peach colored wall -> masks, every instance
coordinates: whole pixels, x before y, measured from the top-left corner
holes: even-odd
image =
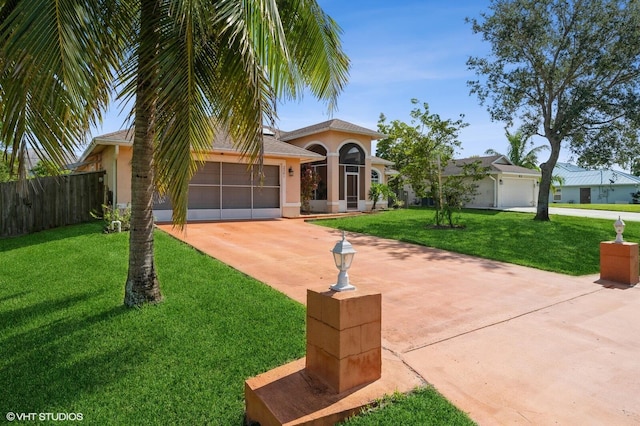
[[[285,167],[285,178],[282,180],[285,185],[285,199],[282,210],[284,217],[296,217],[300,216],[301,199],[300,196],[300,159],[287,159]],[[291,166],[294,172],[294,176],[289,176],[288,170]]]
[[[115,146],[105,146],[102,151],[98,155],[100,160],[97,166],[106,172],[105,179],[106,189],[113,192],[116,185],[116,175],[114,167]],[[114,202],[117,203],[117,200],[114,199]]]
[[[131,203],[131,169],[132,147],[124,146],[119,146],[119,152],[117,160],[117,198],[116,203]]]
[[[340,147],[344,142],[349,141],[357,142],[365,151],[366,156],[371,156],[371,140],[365,136],[348,133],[331,131],[321,133],[303,137],[289,142],[294,145],[304,148],[312,142],[321,142],[328,150],[328,152],[333,152],[337,153]]]
[[[370,137],[350,133],[335,131],[329,131],[303,137],[290,142],[288,142],[302,148],[307,148],[314,144],[319,144],[323,146],[327,149],[327,169],[328,179],[330,183],[327,194],[327,211],[333,213],[345,210],[344,205],[341,209],[339,202],[339,151],[342,146],[347,143],[356,143],[364,150],[365,158],[365,181],[364,194],[360,194],[359,209],[369,210],[372,205],[367,196],[370,188],[371,160],[371,141]]]
[[[109,145],[104,147],[101,151],[87,157],[87,161],[92,163],[77,170],[82,171],[104,170],[106,172],[105,179],[107,190],[112,191],[115,198],[113,203],[131,203],[131,163],[132,147]],[[118,152],[116,159],[116,151]]]

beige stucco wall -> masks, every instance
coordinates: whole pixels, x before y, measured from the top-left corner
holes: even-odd
[[[477,190],[477,194],[472,201],[466,206],[471,207],[496,207],[497,200],[496,189],[496,178],[493,176],[487,176],[481,180],[474,183],[478,186]]]
[[[91,165],[91,169],[100,170],[105,170],[105,175],[107,189],[114,192],[114,203],[127,204],[131,202],[131,170],[132,148],[127,146],[111,146],[103,146],[103,150],[90,157],[97,162]],[[300,213],[300,183],[299,179],[300,167],[300,160],[288,158],[265,158],[265,165],[279,165],[281,170],[281,182],[283,198],[281,200],[283,217],[298,217]],[[230,153],[228,154],[210,154],[205,157],[205,161],[215,161],[241,163],[247,164],[247,160],[239,155]],[[293,168],[294,176],[289,176],[288,169]]]
[[[117,167],[116,198],[115,202],[118,204],[127,204],[131,202],[131,169],[132,147],[124,146],[118,146],[114,148],[118,150],[117,163]]]
[[[101,146],[101,150],[93,153],[86,158],[87,165],[78,168],[78,171],[92,171],[103,170],[106,172],[105,177],[105,182],[106,190],[111,191],[114,197],[113,202],[116,204],[126,204],[131,202],[131,162],[132,148],[125,146],[108,145]]]
[[[285,186],[284,190],[285,198],[282,208],[282,213],[284,217],[296,217],[300,216],[301,199],[300,198],[300,159],[287,159],[284,169],[284,177],[281,183]],[[289,176],[289,171],[290,167],[293,171],[293,176]]]

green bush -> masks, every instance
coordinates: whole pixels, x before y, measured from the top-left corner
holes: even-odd
[[[97,219],[101,219],[105,222],[103,230],[106,233],[118,232],[117,225],[112,222],[121,221],[121,231],[128,231],[130,228],[131,209],[129,205],[124,208],[115,208],[111,205],[106,205],[102,204],[102,213],[101,215],[95,212],[91,212],[91,216]]]

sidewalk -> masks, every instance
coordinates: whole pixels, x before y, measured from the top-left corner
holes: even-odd
[[[583,217],[603,219],[608,219],[615,222],[620,216],[624,222],[631,221],[640,222],[640,213],[597,210],[562,208],[549,207],[549,215],[559,215]],[[503,210],[509,211],[533,213],[536,213],[536,207],[517,207],[515,208],[508,208]]]
[[[358,252],[349,275],[358,288],[382,292],[383,306],[382,338],[384,351],[405,363],[407,368],[422,381],[433,384],[444,396],[480,424],[640,424],[640,361],[640,287],[616,286],[598,282],[599,275],[572,277],[349,232],[347,238]],[[306,289],[332,285],[338,274],[329,251],[340,238],[339,231],[295,220],[271,220],[188,224],[186,236],[165,225],[160,227],[204,252],[263,282],[305,304]]]

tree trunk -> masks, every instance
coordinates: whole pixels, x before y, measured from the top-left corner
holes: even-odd
[[[551,152],[548,160],[540,166],[542,174],[539,188],[537,212],[533,220],[549,221],[549,197],[551,186],[553,171],[559,157],[561,142],[560,140],[556,140],[548,137],[551,148]]]
[[[124,304],[130,307],[163,301],[154,264],[154,225],[152,208],[154,187],[153,153],[154,149],[155,127],[157,95],[156,87],[157,73],[158,38],[154,24],[158,22],[159,9],[156,0],[142,0],[141,5],[141,14],[135,113],[135,132],[132,157],[131,208],[131,220],[128,275],[125,290]]]

